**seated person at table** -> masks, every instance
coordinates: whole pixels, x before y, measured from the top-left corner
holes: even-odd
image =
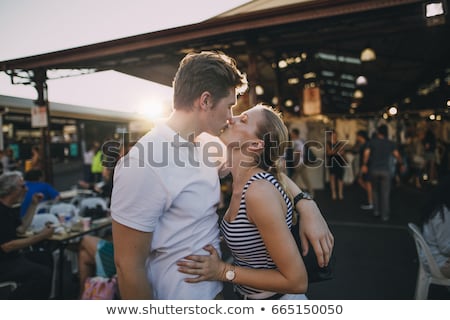
[[[41,201],[55,200],[59,200],[59,192],[53,188],[50,184],[42,181],[43,174],[41,170],[32,169],[25,173],[25,183],[28,189],[22,204],[20,214],[22,218],[24,216],[30,204],[32,198],[34,194],[39,193],[43,194],[43,197]]]
[[[102,163],[103,167],[102,172],[102,179],[100,182],[94,183],[83,181],[82,180],[77,183],[82,188],[91,190],[95,192],[100,196],[108,200],[108,205],[110,202],[113,187],[113,183],[114,169],[117,162],[122,155],[126,153],[133,144],[133,143],[128,144],[126,149],[120,149],[117,141],[111,141],[104,144],[107,148],[105,150],[105,158]]]
[[[22,252],[22,250],[40,242],[52,236],[54,231],[49,224],[36,234],[28,237],[18,237],[17,234],[24,234],[30,225],[34,215],[35,208],[44,195],[38,193],[34,194],[25,216],[21,219],[20,214],[20,205],[24,198],[27,191],[27,188],[20,172],[16,171],[11,171],[0,176],[0,282],[11,281],[18,283],[17,289],[12,292],[10,296],[11,299],[48,299],[51,290],[52,270],[53,263],[51,253],[46,251]]]
[[[422,209],[422,228],[423,236],[430,248],[431,253],[435,260],[441,272],[445,277],[450,278],[450,199],[449,195],[450,185],[450,175],[442,178],[438,185],[428,193],[428,198]]]
[[[102,181],[95,183],[88,182],[81,180],[78,182],[78,186],[84,189],[86,189],[90,190],[94,192],[100,196],[107,199],[110,199],[112,191],[113,173],[113,168],[110,168],[104,167],[102,173]]]
[[[82,297],[84,289],[85,282],[87,278],[97,276],[108,278],[112,277],[116,274],[116,270],[114,262],[114,254],[113,243],[111,242],[95,236],[85,235],[80,243],[78,260],[79,266],[80,290],[80,297]]]

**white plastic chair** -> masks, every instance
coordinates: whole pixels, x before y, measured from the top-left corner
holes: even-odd
[[[77,189],[76,191],[75,189],[76,194],[75,196],[71,198],[70,203],[76,206],[77,207],[79,207],[79,205],[82,199],[88,198],[91,197],[96,197],[96,193],[94,191],[90,190],[81,189]]]
[[[50,223],[55,225],[59,225],[59,221],[57,217],[53,214],[47,213],[40,213],[42,214],[34,215],[34,216],[30,225],[30,229],[34,232],[38,232],[42,230],[46,225],[46,223]]]
[[[0,282],[0,288],[6,287],[10,287],[11,292],[12,291],[16,289],[17,287],[17,283],[12,281],[7,281],[5,282]]]
[[[88,197],[80,200],[79,207],[78,205],[80,215],[83,216],[86,209],[93,209],[99,207],[103,210],[107,210],[107,203],[105,199],[100,197]]]
[[[4,282],[0,282],[0,299],[7,299],[12,292],[17,289],[18,286],[16,282],[12,281],[6,281]]]
[[[35,214],[49,213],[50,211],[51,206],[55,203],[54,202],[53,200],[49,200],[47,201],[43,201],[37,204],[35,211]]]
[[[74,204],[61,202],[62,203],[56,203],[51,206],[49,211],[51,214],[58,215],[60,214],[67,215],[74,217],[78,215],[78,209]]]
[[[450,279],[445,277],[441,272],[433,256],[432,255],[429,247],[422,235],[420,229],[413,223],[408,223],[409,230],[415,241],[418,256],[419,264],[415,295],[415,299],[423,300],[428,298],[429,286],[432,284],[446,286],[450,286]]]

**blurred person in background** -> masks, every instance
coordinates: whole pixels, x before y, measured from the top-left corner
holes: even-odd
[[[43,176],[43,170],[33,169],[26,172],[24,177],[26,186],[27,186],[27,191],[21,207],[20,214],[22,218],[25,215],[29,207],[32,202],[33,194],[39,193],[43,195],[41,201],[55,200],[55,201],[59,200],[60,196],[58,191],[51,185],[47,183],[42,180]]]
[[[110,241],[96,236],[84,235],[80,243],[78,254],[78,260],[80,287],[80,298],[82,297],[84,292],[86,279],[96,276],[100,277],[109,278],[113,277],[116,273],[116,270],[114,262],[114,252],[113,243]]]
[[[345,155],[344,144],[337,140],[337,134],[335,130],[331,130],[326,132],[326,165],[329,171],[329,180],[331,192],[332,200],[337,200],[335,199],[343,200],[344,196],[343,192],[344,188],[344,184],[343,179],[345,167],[347,164],[345,159]]]
[[[283,156],[284,166],[286,175],[287,175],[291,180],[295,172],[295,168],[294,149],[294,143],[292,139],[292,137],[289,133],[289,137],[287,145],[285,150],[285,154]]]
[[[363,173],[361,168],[363,164],[364,155],[364,151],[367,147],[369,142],[369,137],[367,131],[363,130],[358,130],[356,137],[359,148],[359,166],[360,168],[357,180],[358,183],[366,193],[367,200],[366,204],[361,205],[361,209],[366,210],[373,210],[372,186],[369,175],[368,173]]]
[[[394,156],[400,168],[400,172],[404,172],[404,166],[402,158],[397,148],[396,144],[388,139],[388,127],[383,124],[377,128],[376,136],[371,139],[364,152],[363,163],[361,169],[363,174],[369,174],[372,185],[372,195],[374,203],[374,216],[381,216],[381,221],[388,221],[390,218],[390,196],[392,181],[392,173],[391,166],[392,162],[391,157]]]
[[[436,142],[436,137],[431,128],[427,128],[425,135],[422,142],[424,149],[425,171],[426,177],[424,174],[424,180],[429,180],[433,184],[437,184],[436,156],[435,154],[436,150],[437,140]]]
[[[33,146],[31,150],[32,154],[30,165],[31,166],[24,171],[35,170],[44,170],[42,158],[41,156],[40,149],[38,146]]]
[[[1,156],[1,162],[3,170],[3,173],[7,173],[6,172],[18,170],[20,163],[14,158],[14,154],[12,149],[11,148],[7,148],[3,153]]]
[[[92,178],[91,182],[97,183],[98,182],[102,181],[102,175],[103,171],[102,158],[103,152],[102,154],[101,144],[98,142],[94,142],[93,147],[94,157],[93,155],[91,166],[91,170]]]
[[[291,137],[293,144],[294,168],[294,172],[292,176],[292,180],[298,184],[296,179],[300,178],[309,193],[314,197],[314,190],[311,183],[308,173],[308,165],[304,162],[305,156],[305,142],[300,136],[300,130],[296,128],[293,128],[290,133],[291,133]]]
[[[93,177],[91,169],[93,160],[96,150],[96,144],[98,145],[99,143],[95,141],[89,147],[83,154],[83,181],[87,182],[88,183],[93,181]]]
[[[102,147],[102,177],[101,181],[95,183],[82,180],[78,181],[78,185],[82,188],[91,190],[107,200],[109,206],[111,198],[113,186],[113,182],[114,170],[118,160],[127,153],[134,143],[135,142],[130,143],[126,146],[122,146],[120,142],[115,140],[108,140]]]
[[[17,289],[12,292],[9,298],[14,299],[48,299],[50,294],[51,287],[53,262],[51,253],[47,251],[28,251],[24,250],[52,236],[54,232],[54,228],[47,224],[41,231],[33,235],[24,237],[17,236],[25,233],[30,225],[35,214],[35,208],[44,195],[37,193],[33,195],[31,202],[25,215],[21,219],[20,214],[20,206],[26,194],[27,188],[20,172],[16,171],[11,171],[0,176],[0,282],[11,281],[18,283]]]
[[[430,248],[430,250],[440,270],[445,277],[450,278],[450,176],[445,176],[435,188],[431,190],[422,211],[422,228],[423,236]]]

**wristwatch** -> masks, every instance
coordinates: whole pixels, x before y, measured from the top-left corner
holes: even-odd
[[[234,265],[232,265],[230,270],[226,271],[225,276],[226,280],[230,281],[231,282],[235,279],[236,273],[235,274],[235,269]]]
[[[294,202],[294,206],[301,200],[305,199],[306,200],[313,200],[313,198],[309,193],[305,192],[302,191],[294,197],[293,202]]]

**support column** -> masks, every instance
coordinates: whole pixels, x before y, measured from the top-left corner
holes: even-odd
[[[50,116],[48,98],[48,91],[46,81],[46,69],[34,69],[33,72],[33,80],[35,88],[38,94],[38,98],[35,102],[36,106],[45,107],[47,120],[47,127],[41,127],[40,155],[42,160],[44,177],[45,181],[53,185],[53,167],[51,159],[50,144]]]
[[[3,129],[3,112],[0,111],[0,127],[1,131],[0,136],[0,150],[4,150],[4,146]]]
[[[254,43],[254,38],[248,37],[246,42],[248,47],[248,64],[247,77],[249,88],[249,108],[257,104],[256,86],[258,83],[257,57],[256,51]]]
[[[278,106],[279,110],[284,110],[285,107],[283,103],[284,102],[284,98],[283,83],[282,85],[283,79],[282,74],[278,65],[278,63],[281,59],[281,55],[277,52],[276,57],[276,61],[275,59],[276,66],[274,70],[276,80],[275,95],[277,97],[278,101]],[[271,103],[273,104],[272,100]]]
[[[248,70],[248,75],[247,73],[249,88],[249,107],[250,107],[254,106],[257,102],[256,88],[257,78],[256,56],[255,55],[251,50],[248,55],[249,55]]]

